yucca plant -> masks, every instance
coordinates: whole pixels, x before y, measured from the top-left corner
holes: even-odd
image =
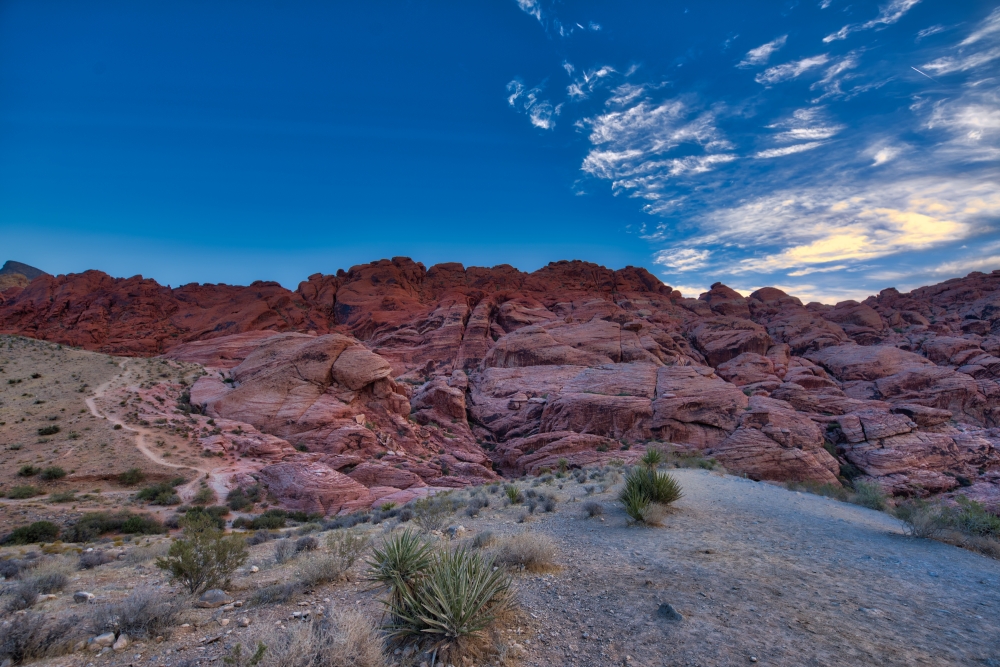
[[[512,600],[510,576],[501,568],[494,569],[493,559],[462,549],[440,552],[434,556],[424,576],[417,579],[413,587],[397,585],[398,595],[390,597],[386,603],[390,614],[390,622],[384,627],[391,638],[397,640],[415,639],[429,642],[436,651],[452,648],[461,649],[461,643],[478,638],[503,613],[508,610]]]
[[[665,506],[679,499],[683,495],[679,484],[671,475],[659,472],[647,467],[635,467],[628,472],[623,489],[619,495],[619,500],[623,505],[629,517],[635,521],[650,524],[658,524],[662,518]]]
[[[373,548],[371,560],[368,561],[368,579],[388,589],[390,597],[390,610],[398,603],[403,590],[411,594],[418,581],[428,569],[432,561],[432,546],[415,531],[406,530],[401,533],[387,537],[381,545]]]
[[[513,504],[523,503],[524,497],[520,489],[516,485],[510,484],[504,486],[504,491],[509,501]]]
[[[664,462],[664,457],[662,452],[657,448],[650,446],[640,460],[641,464],[650,469],[655,469]]]

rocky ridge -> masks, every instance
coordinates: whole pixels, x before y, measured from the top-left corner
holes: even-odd
[[[1000,271],[952,280],[904,294],[890,288],[860,303],[808,304],[771,287],[745,297],[719,283],[697,299],[685,298],[641,268],[613,270],[582,262],[556,262],[530,274],[505,266],[479,268],[446,263],[427,268],[404,257],[308,278],[294,292],[264,281],[249,286],[189,285],[171,289],[140,277],[117,280],[99,272],[35,278],[29,285],[0,291],[0,330],[117,354],[157,355],[201,363],[211,371],[190,390],[190,403],[217,421],[245,426],[192,433],[207,451],[257,462],[247,468],[287,505],[328,512],[490,479],[497,473],[531,473],[560,464],[581,465],[637,456],[648,441],[671,442],[676,448],[713,457],[729,469],[756,478],[837,484],[846,476],[866,476],[899,495],[960,492],[996,508],[1000,502]],[[169,414],[170,403],[141,406]],[[250,482],[234,474],[232,486]],[[239,438],[256,433],[253,445]]]

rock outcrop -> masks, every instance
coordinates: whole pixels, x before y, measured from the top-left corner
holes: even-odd
[[[247,454],[287,505],[328,512],[495,478],[496,471],[517,474],[565,465],[586,465],[639,456],[647,443],[668,443],[679,449],[715,458],[733,471],[757,478],[839,484],[844,474],[868,476],[899,495],[966,489],[995,505],[1000,493],[1000,273],[978,273],[904,294],[890,288],[860,303],[808,304],[775,288],[763,288],[746,297],[719,283],[697,299],[685,298],[641,268],[613,270],[582,262],[556,262],[530,274],[505,266],[482,268],[443,264],[427,268],[406,258],[393,258],[326,275],[312,275],[293,292],[273,283],[164,287],[140,277],[116,280],[96,271],[67,276],[42,276],[0,294],[0,330],[118,354],[165,355],[202,364],[212,370],[190,390],[191,401],[221,423],[247,425],[200,437],[205,448]]]

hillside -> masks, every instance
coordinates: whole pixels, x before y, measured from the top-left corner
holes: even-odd
[[[164,402],[117,394],[104,408],[108,416],[133,426],[164,419],[176,432],[175,401],[189,400],[200,416],[182,429],[194,447],[238,463],[224,486],[247,484],[245,473],[269,480],[280,502],[309,511],[333,512],[394,498],[552,467],[562,458],[572,465],[599,465],[613,458],[631,459],[650,441],[715,459],[728,469],[752,478],[836,486],[857,478],[873,481],[900,496],[960,493],[995,508],[1000,500],[1000,458],[996,450],[1000,417],[1000,337],[992,332],[1000,313],[1000,274],[976,274],[902,294],[890,288],[863,303],[805,304],[775,288],[764,288],[745,298],[719,283],[698,299],[685,298],[642,269],[611,270],[580,262],[557,262],[528,275],[507,266],[484,269],[445,263],[431,268],[399,257],[304,281],[294,293],[272,282],[247,286],[189,285],[171,289],[141,278],[113,279],[98,272],[37,279],[0,305],[1,330],[115,354],[162,355],[210,368],[184,398],[177,386],[159,396]],[[210,418],[230,425],[219,432],[200,422]]]

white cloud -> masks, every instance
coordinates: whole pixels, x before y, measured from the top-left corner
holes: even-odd
[[[817,148],[823,144],[823,142],[807,142],[809,143],[799,144],[760,151],[754,154],[754,157],[760,159],[767,159],[785,156],[810,150]]]
[[[874,154],[872,166],[880,166],[889,162],[899,155],[901,149],[891,146],[880,147]]]
[[[820,267],[814,267],[802,269],[788,273],[788,277],[799,277],[816,273],[822,273],[845,270],[849,268],[848,265],[841,264],[833,266],[818,268]]]
[[[772,54],[781,49],[785,44],[787,40],[787,35],[784,35],[772,41],[750,50],[738,65],[738,67],[745,67],[756,66],[766,64]]]
[[[509,105],[520,113],[526,113],[532,125],[541,129],[549,130],[555,127],[555,117],[561,113],[562,104],[554,105],[549,101],[540,99],[542,89],[541,85],[528,90],[520,79],[514,79],[507,84],[507,90],[509,94],[507,100]]]
[[[808,71],[826,64],[829,60],[829,55],[824,54],[795,61],[772,67],[757,75],[755,79],[758,83],[769,86],[788,80],[796,78]]]
[[[785,130],[774,137],[779,141],[789,142],[808,141],[818,141],[831,138],[844,129],[843,125],[832,124],[825,119],[824,109],[820,106],[796,110],[791,117],[768,126],[769,129],[780,129]]]
[[[701,287],[679,285],[671,287],[682,294],[680,295],[685,298],[697,298],[702,294],[709,291],[709,287]]]
[[[939,24],[920,30],[917,34],[916,41],[918,42],[923,39],[938,33],[943,32],[947,29],[945,26]]]
[[[921,0],[893,0],[888,4],[882,7],[876,18],[862,24],[848,24],[836,32],[823,38],[823,43],[845,39],[851,33],[874,28],[881,29],[897,22],[914,6]]]
[[[567,75],[572,76],[573,72],[575,71],[575,67],[570,63],[568,61],[564,61],[562,66],[567,73]]]
[[[955,57],[951,56],[942,57],[923,65],[922,67],[938,75],[942,75],[973,70],[1000,58],[1000,46]]]
[[[965,47],[981,41],[987,38],[994,39],[1000,35],[1000,6],[992,11],[990,15],[981,23],[979,27],[964,40],[960,44],[961,47]]]
[[[680,248],[663,250],[655,253],[653,263],[663,266],[676,272],[685,272],[700,269],[707,266],[707,261],[712,252],[708,250],[701,250],[690,248]]]
[[[756,247],[760,254],[740,261],[731,273],[756,272],[768,273],[790,269],[804,269],[854,263],[908,251],[927,249],[968,237],[980,227],[982,219],[1000,215],[1000,193],[991,183],[957,178],[923,178],[889,183],[874,182],[853,187],[829,186],[793,191],[778,191],[731,208],[712,211],[701,223],[706,234],[687,240],[692,245],[707,249],[720,244],[729,247]]]
[[[537,19],[538,21],[542,22],[542,15],[540,3],[536,0],[515,0],[521,10]]]
[[[1000,268],[1000,255],[993,255],[973,258],[968,258],[944,263],[932,268],[931,273],[938,275],[957,276],[963,276],[973,271],[977,271],[990,272]]]
[[[602,82],[605,79],[616,73],[616,70],[608,66],[604,66],[583,72],[582,76],[577,79],[567,87],[567,93],[570,99],[574,101],[579,101],[587,99]]]

